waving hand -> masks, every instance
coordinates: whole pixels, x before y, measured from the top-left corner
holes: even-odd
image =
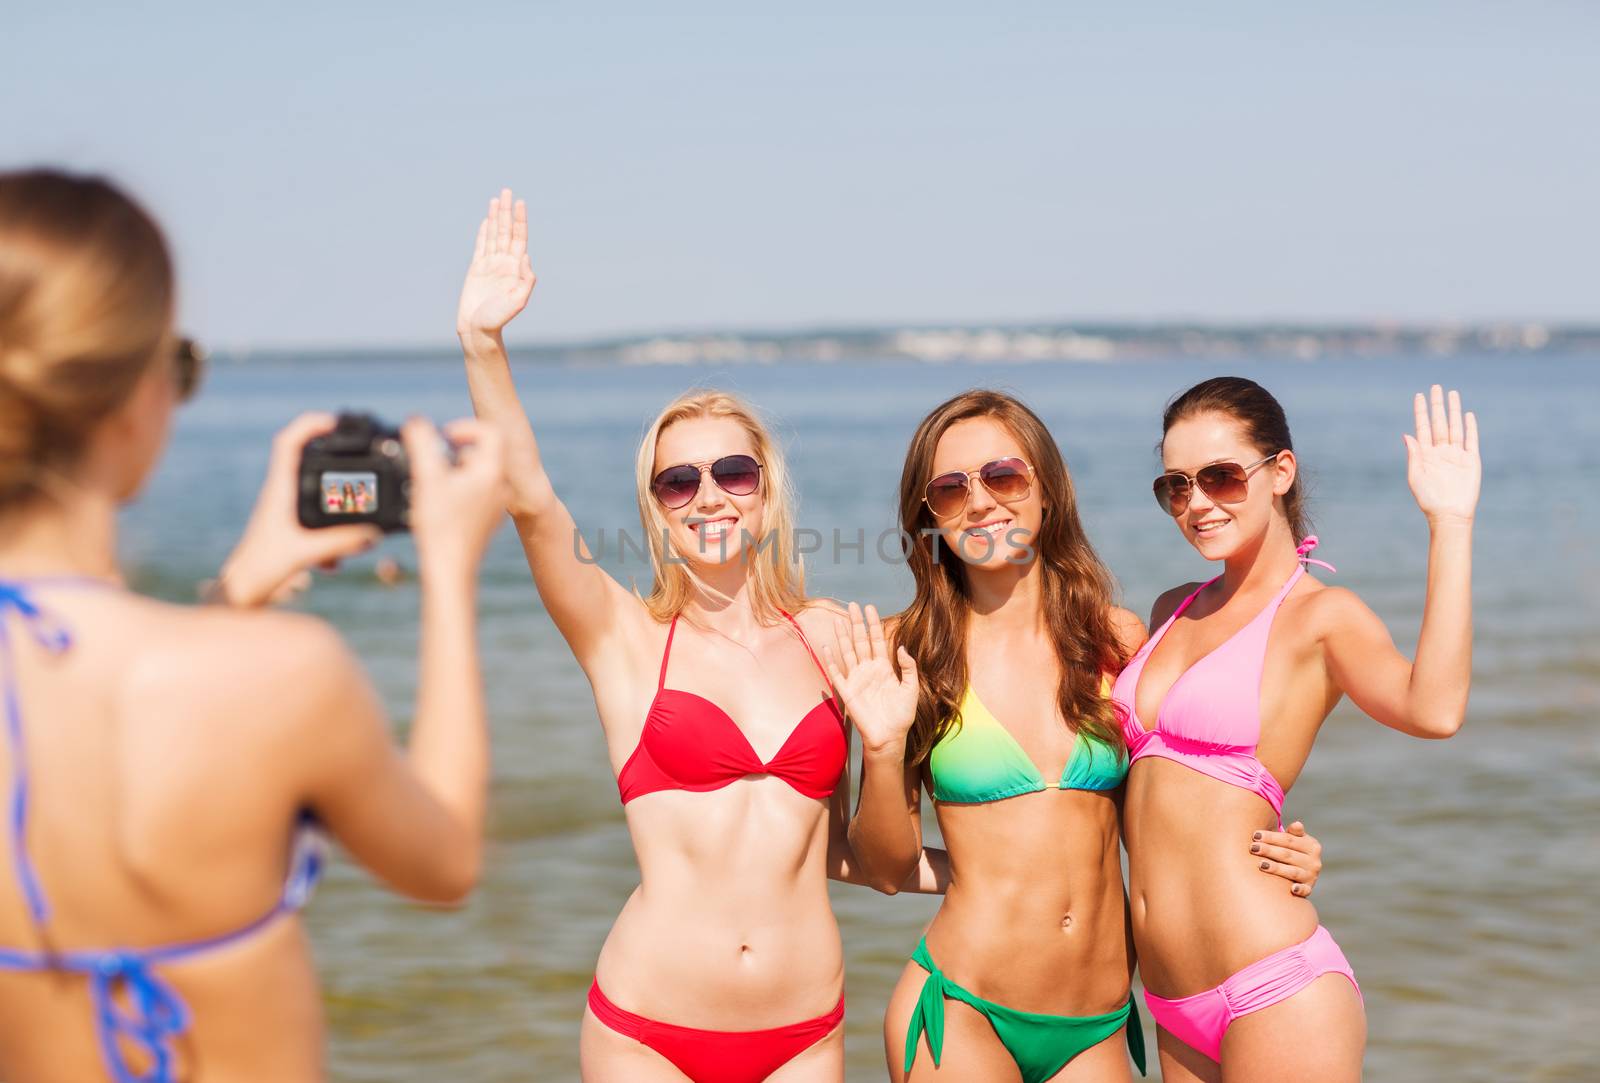
[[[1414,398],[1416,436],[1404,435],[1408,456],[1408,481],[1419,506],[1430,521],[1442,518],[1472,520],[1478,499],[1481,476],[1476,416],[1470,411],[1463,416],[1460,394],[1452,389],[1448,395],[1448,410],[1445,393],[1439,385],[1434,385],[1427,400],[1420,392]]]
[[[488,213],[479,226],[472,260],[463,285],[458,307],[457,328],[460,334],[496,335],[526,306],[536,281],[527,252],[527,212],[524,200],[514,200],[510,189],[506,188],[489,203]]]
[[[902,749],[915,716],[918,693],[917,671],[913,659],[903,647],[895,648],[900,671],[897,677],[876,608],[868,605],[864,612],[856,603],[850,603],[848,621],[840,621],[835,630],[835,645],[823,647],[828,675],[863,740],[864,751],[875,754],[897,746]]]

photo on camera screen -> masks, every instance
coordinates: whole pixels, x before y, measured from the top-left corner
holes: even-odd
[[[344,472],[326,471],[321,474],[320,484],[324,512],[331,515],[346,514],[364,514],[376,512],[379,506],[378,480],[376,474],[371,472]]]

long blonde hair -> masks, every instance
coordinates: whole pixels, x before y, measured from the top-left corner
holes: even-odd
[[[50,478],[74,463],[95,427],[127,400],[151,365],[170,354],[175,298],[173,266],[165,240],[151,216],[106,180],[45,170],[0,173],[0,508],[48,492]]]
[[[701,418],[733,420],[749,435],[761,468],[764,534],[740,556],[747,562],[748,596],[758,621],[773,624],[802,607],[805,601],[803,557],[794,547],[794,501],[789,473],[781,450],[755,409],[735,396],[712,388],[687,391],[667,406],[645,432],[636,457],[637,498],[655,579],[645,603],[654,618],[663,622],[679,615],[697,592],[723,597],[694,574],[681,552],[669,561],[670,532],[665,513],[651,490],[659,435],[676,422]]]

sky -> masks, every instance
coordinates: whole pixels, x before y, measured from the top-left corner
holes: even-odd
[[[981,17],[953,5],[807,5],[804,17],[689,5],[671,18],[593,4],[439,5],[33,4],[8,10],[0,32],[0,168],[44,164],[109,173],[145,202],[166,226],[179,258],[185,326],[220,348],[449,345],[456,298],[479,216],[502,184],[528,199],[537,292],[509,337],[542,342],[684,330],[1060,320],[1600,320],[1600,139],[1600,3],[1570,2],[1070,3],[1000,5]]]

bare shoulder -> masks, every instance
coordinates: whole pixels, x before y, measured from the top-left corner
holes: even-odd
[[[1185,600],[1203,585],[1196,580],[1168,589],[1158,597],[1153,605],[1149,625],[1152,633],[1168,620]]]
[[[155,707],[172,717],[188,716],[201,720],[225,719],[236,730],[254,721],[271,722],[276,729],[297,715],[311,722],[323,719],[324,712],[370,690],[357,659],[331,624],[313,616],[285,611],[238,611],[215,607],[173,607],[151,623],[150,635],[141,645],[125,671],[121,699],[132,709]]]
[[[834,628],[841,622],[848,619],[848,611],[845,604],[833,598],[810,598],[794,616],[806,638],[823,642],[831,642]]]
[[[1303,590],[1298,589],[1285,603],[1286,608],[1292,607],[1298,623],[1309,630],[1315,638],[1320,639],[1344,629],[1380,622],[1378,617],[1354,591],[1344,587],[1326,585],[1311,579],[1312,586]]]
[[[1113,606],[1108,609],[1108,616],[1117,640],[1119,658],[1127,659],[1137,652],[1148,636],[1144,623],[1134,612],[1121,607]]]

